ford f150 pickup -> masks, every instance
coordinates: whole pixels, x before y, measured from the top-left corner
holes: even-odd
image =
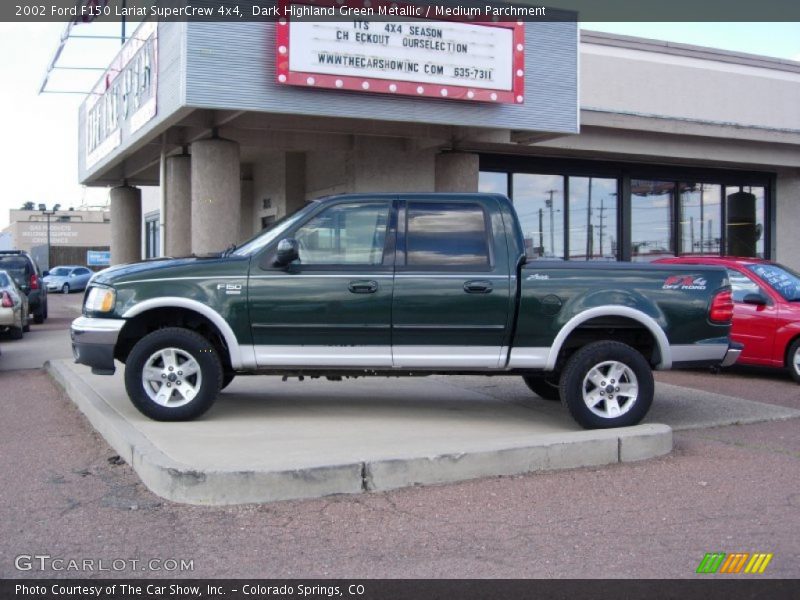
[[[731,365],[742,349],[728,340],[733,307],[726,271],[715,267],[527,260],[523,235],[511,202],[505,196],[490,194],[363,194],[331,197],[313,201],[246,243],[213,256],[158,260],[112,267],[96,274],[85,294],[82,316],[73,321],[71,332],[74,358],[97,374],[114,374],[115,359],[125,364],[125,386],[130,399],[141,412],[156,420],[189,420],[204,413],[236,375],[323,376],[335,381],[345,376],[415,376],[435,374],[519,375],[542,398],[561,400],[577,422],[588,429],[635,425],[646,415],[654,396],[653,369]]]

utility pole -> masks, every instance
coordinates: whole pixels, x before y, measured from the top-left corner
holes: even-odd
[[[705,245],[704,234],[704,224],[705,222],[704,217],[704,184],[700,183],[700,244],[701,252],[704,252]]]
[[[554,219],[553,198],[553,194],[558,190],[549,190],[545,193],[549,193],[549,199],[545,200],[545,204],[548,209],[549,207],[550,227],[550,247],[551,251],[555,256],[554,235]]]
[[[541,258],[544,254],[543,235],[543,210],[541,207],[538,212],[539,214],[539,255]]]
[[[599,228],[599,257],[603,259],[603,232],[605,227],[604,222],[604,198],[601,197],[600,205]]]
[[[586,234],[587,238],[586,243],[586,260],[589,261],[592,255],[593,229],[591,224],[592,204],[592,178],[589,176],[588,183],[587,219],[587,230]]]

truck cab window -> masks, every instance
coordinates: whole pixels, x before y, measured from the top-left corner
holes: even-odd
[[[339,204],[328,208],[297,230],[295,237],[299,245],[300,263],[304,265],[378,265],[382,264],[390,206],[388,202],[371,202],[373,203]]]
[[[478,204],[472,203],[442,202],[408,202],[406,246],[408,266],[467,266],[486,267],[490,266],[490,258],[487,231],[487,221],[483,210]]]

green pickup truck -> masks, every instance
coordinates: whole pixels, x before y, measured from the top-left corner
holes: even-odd
[[[125,363],[125,387],[132,402],[144,414],[156,420],[188,420],[205,413],[235,376],[264,374],[339,379],[346,376],[418,376],[434,374],[520,375],[534,392],[545,399],[561,400],[578,423],[589,429],[636,425],[646,415],[654,396],[653,369],[730,365],[742,350],[728,339],[733,307],[726,270],[702,266],[527,260],[523,235],[511,202],[496,194],[361,194],[330,197],[314,201],[242,245],[212,256],[156,260],[112,267],[95,275],[86,291],[82,315],[73,322],[71,330],[74,358],[97,374],[114,374],[116,360]]]

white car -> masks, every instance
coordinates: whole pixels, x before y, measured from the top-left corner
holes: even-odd
[[[29,311],[28,299],[7,271],[0,269],[0,330],[8,330],[12,339],[21,339],[24,332],[30,331],[28,319]]]

